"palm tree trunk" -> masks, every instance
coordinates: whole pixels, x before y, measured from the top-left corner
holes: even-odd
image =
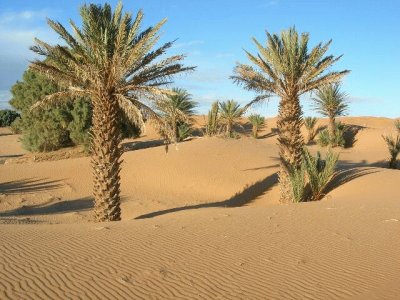
[[[289,173],[291,169],[298,169],[301,167],[302,159],[302,153],[304,145],[304,141],[300,131],[302,124],[302,119],[301,117],[302,113],[298,97],[289,97],[280,99],[279,112],[277,123],[277,127],[279,134],[278,140],[279,144],[280,168],[279,172],[280,194],[280,201],[283,203],[293,202],[293,192],[290,180]]]
[[[174,136],[174,143],[177,144],[178,142],[179,135],[177,123],[175,120],[172,125],[173,128],[172,129]]]
[[[335,122],[335,118],[332,116],[330,116],[329,119],[329,123],[328,127],[329,127],[328,129],[330,138],[333,139],[336,129]]]
[[[231,137],[232,130],[232,126],[231,122],[228,122],[227,124],[227,128],[226,133],[228,137]]]
[[[93,105],[91,153],[91,163],[93,171],[93,189],[95,209],[94,209],[96,221],[115,221],[120,220],[121,211],[120,208],[120,158],[123,152],[120,145],[121,139],[121,135],[118,123],[119,110],[116,100],[106,95],[102,95],[96,99],[92,99]]]
[[[252,129],[253,135],[253,137],[257,139],[258,137],[258,129],[256,125],[253,125]]]

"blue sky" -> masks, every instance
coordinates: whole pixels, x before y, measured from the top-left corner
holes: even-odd
[[[144,26],[150,26],[165,17],[169,19],[163,30],[161,42],[178,39],[170,53],[187,53],[186,64],[197,66],[196,72],[176,79],[175,86],[186,88],[200,104],[199,112],[205,113],[213,100],[235,99],[244,104],[255,96],[234,85],[229,78],[236,62],[247,62],[243,49],[255,52],[255,48],[251,41],[251,37],[256,37],[260,42],[265,42],[265,30],[274,33],[295,25],[298,31],[309,32],[311,37],[310,47],[321,41],[333,40],[329,53],[336,55],[345,54],[340,62],[335,65],[336,70],[349,69],[353,72],[344,79],[343,88],[349,95],[351,115],[364,115],[400,117],[400,93],[398,89],[400,82],[400,0],[394,0],[334,0],[263,0],[232,1],[224,0],[140,0],[136,1],[124,1],[124,10],[136,12],[141,7],[145,14]],[[5,107],[10,97],[9,90],[12,84],[19,80],[33,55],[28,49],[35,37],[54,43],[60,42],[47,26],[46,16],[59,21],[66,25],[70,18],[79,22],[78,8],[83,1],[21,1],[0,1],[0,106]],[[255,109],[268,116],[277,115],[277,99],[273,99],[268,103]],[[305,96],[301,102],[306,115],[311,114],[309,97]],[[107,1],[114,5],[118,1]]]

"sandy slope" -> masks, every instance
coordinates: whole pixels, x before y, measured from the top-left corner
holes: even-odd
[[[276,172],[278,164],[276,138],[270,131],[276,120],[270,120],[261,140],[244,137],[236,141],[217,138],[198,138],[170,147],[167,155],[162,147],[146,148],[157,143],[155,134],[150,130],[137,141],[127,141],[127,147],[134,150],[125,152],[122,175],[123,222],[100,224],[91,222],[91,183],[89,161],[86,157],[64,160],[0,165],[0,299],[115,298],[142,299],[399,299],[400,257],[397,252],[400,246],[400,227],[399,171],[385,169],[386,149],[380,134],[392,132],[393,119],[363,118],[343,118],[345,123],[364,127],[357,133],[355,147],[341,150],[340,167],[348,178],[344,184],[334,189],[320,202],[279,206]],[[24,153],[17,145],[18,136],[2,135],[0,139],[0,153],[1,157]],[[314,152],[319,146],[310,146]]]

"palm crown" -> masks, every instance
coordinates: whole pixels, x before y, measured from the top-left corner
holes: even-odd
[[[348,106],[346,99],[347,99],[347,94],[341,91],[340,84],[337,83],[333,84],[325,85],[316,90],[314,98],[313,96],[314,106],[315,110],[322,115],[327,117],[331,117],[342,116],[347,112]]]

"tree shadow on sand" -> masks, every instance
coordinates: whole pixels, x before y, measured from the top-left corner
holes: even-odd
[[[93,208],[94,204],[92,198],[88,197],[80,199],[72,200],[68,200],[54,203],[54,200],[50,201],[51,204],[46,203],[37,205],[23,206],[16,209],[3,212],[0,212],[0,217],[10,217],[32,215],[44,215],[64,213],[89,210]]]
[[[28,193],[32,193],[56,189],[62,187],[63,185],[61,180],[57,180],[45,181],[45,179],[35,179],[29,178],[27,179],[19,180],[0,183],[0,193],[9,194]]]
[[[264,194],[275,185],[278,181],[278,177],[276,173],[275,173],[249,186],[245,186],[245,187],[242,191],[237,193],[229,199],[223,201],[217,202],[186,206],[168,209],[154,212],[142,215],[135,218],[136,219],[143,219],[150,218],[180,211],[196,209],[204,208],[219,207],[223,207],[227,208],[232,207],[239,207],[247,205],[254,201],[257,198]]]

